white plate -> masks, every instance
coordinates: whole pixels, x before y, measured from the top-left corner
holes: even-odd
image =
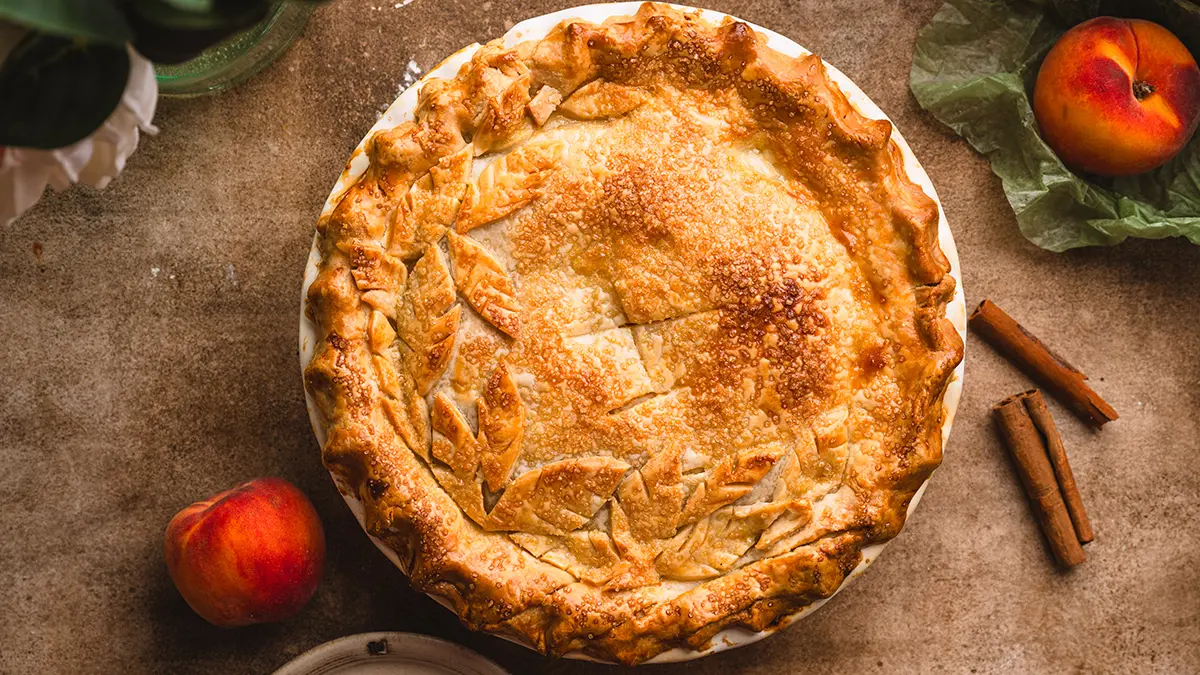
[[[473,44],[460,50],[433,69],[396,99],[363,140],[326,202],[323,213],[331,211],[344,192],[366,169],[368,160],[362,150],[367,139],[377,130],[388,129],[412,119],[419,89],[429,77],[451,78],[481,45]],[[907,175],[937,202],[939,211],[939,242],[951,265],[951,274],[957,282],[955,295],[947,307],[947,316],[966,343],[966,312],[959,261],[955,244],[935,189],[898,129],[893,128],[892,138],[901,149]],[[578,19],[599,23],[613,16],[633,15],[641,5],[641,1],[581,6],[522,21],[504,35],[505,45],[510,46],[526,40],[542,38],[563,20]],[[675,648],[662,653],[646,663],[685,661],[757,641],[779,630],[756,632],[737,626],[718,633],[705,650]],[[307,367],[319,338],[315,326],[306,318],[307,290],[317,274],[320,255],[315,236],[302,288],[299,337],[301,368]],[[825,63],[829,75],[859,112],[871,119],[889,119],[875,103],[846,76],[830,64]],[[948,439],[962,388],[965,358],[954,371],[944,397],[945,419],[942,430],[943,446]],[[796,57],[811,53],[791,40],[768,29],[746,22],[757,32],[766,36],[770,47],[788,56]],[[850,574],[838,590],[844,588],[876,559],[888,542],[864,547],[862,561]],[[311,397],[306,390],[306,400],[311,423],[322,448],[325,442],[323,423]],[[339,484],[339,489],[361,524],[364,520],[364,507],[348,487]],[[816,610],[826,602],[828,598],[818,600],[781,621],[781,628]],[[719,12],[674,5],[678,9],[698,11],[704,19],[717,24],[729,16]],[[928,484],[928,479],[916,493],[910,503],[907,513],[912,514]],[[377,547],[399,566],[396,555],[380,541],[372,537]],[[581,653],[568,653],[566,657],[595,660]],[[436,596],[431,596],[447,607],[447,602]]]
[[[459,645],[425,635],[394,632],[377,632],[348,636],[322,644],[300,655],[276,671],[273,675],[509,675],[502,668],[478,654]]]

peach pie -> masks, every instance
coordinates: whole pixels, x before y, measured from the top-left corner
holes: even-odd
[[[955,283],[938,241],[939,207],[906,174],[888,122],[862,117],[829,78],[819,57],[784,57],[742,22],[710,25],[694,15],[647,3],[635,16],[561,24],[541,40],[483,46],[453,78],[426,80],[412,121],[374,134],[364,147],[370,165],[319,223],[320,267],[307,298],[319,341],[305,381],[328,430],[323,461],[364,506],[367,530],[396,552],[414,587],[447,601],[469,627],[514,637],[550,655],[576,651],[625,663],[639,663],[673,647],[698,648],[727,626],[765,630],[837,589],[868,547],[898,534],[911,498],[941,460],[944,392],[964,347],[945,314]]]

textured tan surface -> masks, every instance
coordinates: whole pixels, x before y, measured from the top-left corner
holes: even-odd
[[[76,191],[50,197],[0,236],[0,319],[8,341],[0,372],[0,672],[267,672],[319,641],[366,630],[411,630],[444,636],[476,648],[515,672],[610,673],[612,669],[542,659],[515,646],[464,631],[450,613],[414,593],[362,534],[320,465],[304,411],[295,348],[298,289],[315,217],[345,158],[395,91],[410,58],[425,69],[466,42],[501,34],[507,24],[567,3],[418,0],[400,8],[377,0],[339,0],[318,10],[303,40],[263,76],[222,97],[164,103],[156,121],[164,130],[135,153],[124,176],[105,192]],[[824,56],[850,76],[897,122],[937,185],[959,244],[969,305],[989,296],[1086,372],[1123,418],[1093,433],[1051,402],[1097,533],[1086,564],[1067,574],[1056,573],[986,412],[994,402],[1027,387],[1025,378],[974,338],[968,344],[967,385],[946,458],[907,528],[867,574],[809,619],[764,642],[702,661],[689,673],[868,672],[1192,672],[1200,658],[1200,572],[1192,561],[1200,518],[1200,418],[1200,334],[1192,317],[1200,310],[1200,249],[1177,241],[1145,242],[1060,255],[1042,252],[1023,240],[985,163],[916,108],[905,86],[915,32],[935,11],[936,2],[861,3],[711,2],[712,7],[776,29]],[[303,615],[287,623],[232,632],[211,628],[194,616],[171,587],[162,563],[161,532],[177,508],[251,476],[269,473],[290,478],[310,494],[326,524],[331,554],[326,580]]]

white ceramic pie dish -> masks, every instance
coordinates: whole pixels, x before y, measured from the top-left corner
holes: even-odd
[[[460,50],[429,71],[395,100],[360,143],[325,203],[322,215],[334,208],[344,191],[360,177],[369,164],[362,147],[373,133],[411,120],[420,87],[430,78],[451,78],[481,45],[474,44]],[[939,242],[951,265],[951,274],[957,282],[955,296],[947,307],[947,315],[965,342],[966,312],[959,261],[955,244],[939,199],[933,185],[898,129],[893,128],[892,137],[902,151],[905,169],[910,179],[917,184],[939,205]],[[506,45],[511,46],[526,40],[542,38],[563,20],[580,19],[598,23],[611,17],[635,14],[642,2],[625,2],[581,6],[537,17],[518,23],[503,36]],[[690,660],[761,640],[780,628],[762,632],[735,627],[719,632],[704,650],[675,648],[658,655],[645,663],[664,663]],[[308,287],[316,277],[321,258],[315,236],[302,285],[299,339],[301,371],[309,364],[319,337],[315,326],[306,316]],[[890,119],[851,80],[830,64],[825,63],[829,75],[859,112],[872,119]],[[955,370],[947,387],[943,404],[946,413],[942,430],[943,446],[948,439],[962,389],[965,358]],[[770,47],[789,56],[801,56],[810,52],[793,41],[768,29],[746,22],[757,32],[766,36]],[[844,588],[876,559],[888,543],[884,542],[863,548],[863,560],[851,573],[839,589]],[[306,403],[314,433],[323,448],[326,437],[323,420],[311,396],[306,390]],[[361,525],[364,521],[364,507],[351,490],[334,477],[337,486]],[[826,602],[828,598],[816,601],[782,621],[780,629],[816,610]],[[719,23],[730,16],[719,12],[672,5],[677,8],[697,12],[711,23]],[[376,546],[399,567],[397,555],[381,541],[371,536]],[[915,509],[927,485],[927,480],[910,501],[908,514]],[[581,653],[568,653],[566,657],[595,660]],[[436,596],[430,596],[448,608],[447,602]]]

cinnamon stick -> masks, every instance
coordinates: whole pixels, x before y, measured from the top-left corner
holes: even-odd
[[[1118,418],[1117,412],[1085,383],[1086,376],[1047,348],[1041,341],[1025,329],[991,301],[984,299],[969,317],[969,324],[974,331],[1011,359],[1029,375],[1047,388],[1084,420],[1098,427]]]
[[[1031,502],[1036,517],[1049,543],[1054,556],[1059,565],[1065,568],[1082,563],[1086,558],[1061,495],[1041,437],[1018,394],[1004,400],[993,409],[1000,430],[1015,461],[1021,481]]]
[[[1040,431],[1064,501],[1080,543],[1087,543],[1094,540],[1094,534],[1071,469],[1062,441],[1052,417],[1039,391],[1035,389],[1024,393],[1020,396],[1027,411],[1036,428]]]

